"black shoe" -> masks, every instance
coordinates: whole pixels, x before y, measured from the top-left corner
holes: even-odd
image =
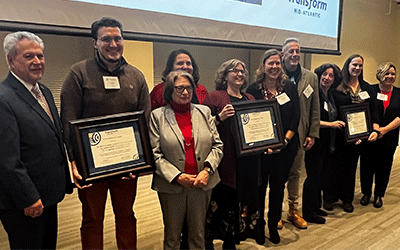
[[[323,204],[323,208],[328,211],[333,211],[333,203],[328,202],[324,201]]]
[[[352,204],[350,203],[343,203],[343,207],[344,211],[348,213],[352,213],[354,210],[354,208]]]
[[[363,206],[365,206],[369,204],[370,200],[370,195],[366,195],[364,194],[360,201],[360,204]]]
[[[205,249],[208,250],[214,250],[214,246],[212,241],[210,242],[211,241],[206,241],[205,245]]]
[[[280,242],[280,237],[278,231],[276,227],[272,227],[274,228],[269,228],[269,232],[270,236],[269,240],[274,244],[279,244]]]
[[[383,206],[383,202],[381,197],[380,196],[376,196],[375,195],[374,200],[373,206],[376,208],[381,208]]]
[[[257,244],[262,245],[266,244],[265,243],[265,221],[263,220],[258,220],[255,226],[255,236],[254,238]]]
[[[224,241],[223,246],[222,244],[222,249],[225,250],[229,250],[236,249],[235,243],[228,241]]]
[[[322,216],[327,216],[328,214],[328,213],[324,211],[319,208],[314,211],[317,215]]]
[[[319,224],[325,224],[326,221],[325,218],[322,217],[315,213],[314,213],[310,215],[303,215],[303,218],[308,222]]]

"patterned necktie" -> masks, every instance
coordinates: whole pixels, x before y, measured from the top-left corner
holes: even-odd
[[[51,113],[50,109],[46,100],[44,96],[40,90],[39,85],[37,84],[35,84],[33,88],[31,90],[34,94],[39,103],[44,110],[53,122],[54,122]]]

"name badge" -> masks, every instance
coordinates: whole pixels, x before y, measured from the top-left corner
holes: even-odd
[[[383,101],[387,101],[388,100],[388,96],[384,94],[380,93],[377,94],[377,99]]]
[[[328,104],[325,100],[324,104],[324,108],[328,113],[329,111]]]
[[[363,91],[359,93],[359,95],[362,100],[366,100],[366,99],[370,98],[370,97],[367,91]]]
[[[118,77],[114,76],[103,76],[103,80],[105,89],[120,89],[120,86],[119,82]]]
[[[307,99],[309,98],[314,91],[314,89],[310,86],[312,85],[308,85],[304,91],[303,92],[303,93]]]
[[[290,101],[290,99],[286,93],[283,93],[277,96],[276,97],[277,101],[279,105],[283,105],[288,102]]]

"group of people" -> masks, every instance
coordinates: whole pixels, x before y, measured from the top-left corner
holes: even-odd
[[[163,75],[163,82],[155,86],[150,94],[143,74],[123,59],[123,33],[121,24],[115,19],[103,18],[92,24],[91,30],[95,52],[94,57],[77,63],[71,67],[62,87],[60,119],[50,90],[39,82],[44,72],[43,41],[37,36],[28,32],[14,32],[5,37],[4,46],[10,73],[0,85],[0,114],[3,120],[0,124],[1,151],[0,164],[0,220],[8,235],[11,249],[55,249],[57,236],[57,205],[72,189],[64,143],[71,166],[73,179],[82,205],[81,243],[83,249],[102,249],[105,202],[109,190],[115,216],[116,234],[118,249],[136,249],[136,220],[132,209],[136,194],[137,177],[133,175],[83,186],[78,183],[82,179],[74,161],[72,137],[69,121],[78,119],[143,110],[149,125],[149,133],[156,167],[151,188],[157,192],[162,211],[164,226],[164,249],[213,249],[213,239],[222,239],[224,249],[235,249],[242,239],[253,238],[260,246],[265,243],[265,227],[268,226],[269,240],[276,245],[281,241],[278,230],[282,228],[282,208],[285,186],[288,190],[289,209],[287,219],[300,229],[306,229],[309,223],[323,224],[328,211],[332,211],[338,201],[342,201],[344,212],[354,212],[353,204],[357,163],[360,157],[362,205],[368,205],[372,195],[372,187],[375,179],[373,207],[382,207],[399,135],[400,117],[400,89],[393,86],[396,76],[396,67],[391,63],[382,64],[377,71],[378,84],[372,86],[363,79],[364,59],[359,55],[352,55],[346,61],[341,71],[336,64],[323,64],[312,72],[300,66],[300,45],[297,39],[289,38],[284,41],[281,51],[270,49],[263,54],[253,83],[249,84],[248,70],[244,62],[234,58],[225,62],[216,71],[215,90],[209,93],[199,82],[199,68],[191,54],[183,49],[175,50],[169,55]],[[278,103],[284,137],[284,148],[269,148],[262,152],[241,157],[235,152],[234,103],[276,99]],[[346,141],[346,114],[343,107],[367,102],[372,128],[366,140]],[[299,181],[301,168],[304,164],[308,176],[302,186]],[[298,209],[299,188],[303,187],[302,216]],[[266,196],[268,200],[267,223],[264,216]]]
[[[204,87],[190,77],[197,66],[191,54],[183,49],[171,53],[164,72],[165,82],[156,86],[151,94],[152,103],[159,103],[162,96],[168,105],[162,108],[152,107],[151,127],[151,140],[155,155],[157,169],[153,182],[153,188],[158,191],[162,208],[165,228],[164,248],[169,249],[205,249],[213,249],[213,239],[222,239],[224,249],[235,249],[242,239],[253,238],[262,246],[265,242],[265,226],[268,225],[269,239],[274,244],[281,242],[278,230],[283,227],[281,219],[285,185],[288,189],[289,207],[287,219],[300,229],[306,229],[309,223],[324,224],[329,211],[333,210],[337,201],[342,201],[344,211],[351,213],[354,209],[353,205],[357,164],[360,157],[361,184],[363,196],[360,201],[361,205],[368,205],[371,199],[373,179],[375,183],[373,206],[380,208],[388,184],[395,151],[398,143],[400,120],[400,106],[396,97],[399,89],[393,86],[396,76],[396,67],[390,62],[380,66],[376,74],[379,84],[371,85],[363,79],[363,69],[364,59],[359,55],[352,55],[346,61],[342,70],[336,64],[323,64],[312,72],[300,66],[300,45],[297,39],[288,37],[283,44],[282,51],[270,49],[263,54],[255,75],[254,83],[248,84],[248,71],[244,62],[234,58],[224,62],[216,72],[215,89],[203,98],[195,97]],[[233,124],[235,111],[232,103],[259,100],[277,99],[284,135],[285,147],[280,149],[272,148],[254,155],[238,157],[235,146],[236,135]],[[366,103],[368,108],[367,117],[371,123],[371,130],[367,131],[367,139],[350,140],[346,137],[347,121],[345,110],[350,106],[357,109],[360,103]],[[219,157],[203,161],[204,155],[197,159],[197,172],[191,172],[191,184],[181,182],[182,177],[190,181],[187,173],[198,154],[196,150],[196,131],[199,120],[193,120],[197,109],[203,106],[208,106],[212,112],[203,116],[203,121],[211,120],[211,124],[204,126],[203,133],[197,135],[197,140],[208,138],[208,157]],[[199,204],[187,201],[192,199],[190,193],[192,188],[201,188],[207,196],[203,204],[203,210],[196,209],[201,222],[191,222],[190,213]],[[176,213],[171,214],[171,208],[164,204],[167,199],[164,192],[176,195],[179,189],[179,199],[186,201],[186,213],[181,213],[179,220]],[[303,185],[302,216],[298,211],[299,178],[302,164],[305,168],[307,175]],[[157,189],[161,178],[175,192]],[[182,67],[167,65],[173,61],[177,62],[182,58],[186,58],[186,63],[179,63]],[[264,219],[266,197],[268,197],[268,224]],[[172,143],[176,143],[174,153],[169,152]],[[178,199],[170,198],[175,209]],[[198,185],[205,174],[205,185]],[[186,126],[182,120],[182,113],[186,114]],[[190,231],[199,227],[198,235]],[[215,137],[215,125],[220,137]],[[172,132],[173,138],[163,138]],[[185,128],[193,131],[194,134],[185,132]],[[172,220],[181,223],[169,225]],[[164,97],[159,92],[164,87]],[[213,145],[218,146],[218,155]],[[377,157],[377,152],[384,157]],[[221,140],[223,147],[221,155]]]

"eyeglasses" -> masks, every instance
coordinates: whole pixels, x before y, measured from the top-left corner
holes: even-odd
[[[179,94],[183,93],[184,90],[187,90],[188,93],[192,93],[193,91],[193,90],[192,86],[186,86],[188,87],[180,86],[174,86],[175,89],[177,93],[181,93]]]
[[[115,42],[115,43],[119,43],[123,41],[123,38],[120,36],[111,37],[109,36],[103,36],[105,37],[100,38],[101,41],[105,43],[111,43],[112,40],[116,41]]]
[[[236,74],[236,75],[240,73],[243,75],[247,74],[246,73],[246,71],[244,70],[236,69],[232,69],[228,71],[231,72],[232,72]]]

